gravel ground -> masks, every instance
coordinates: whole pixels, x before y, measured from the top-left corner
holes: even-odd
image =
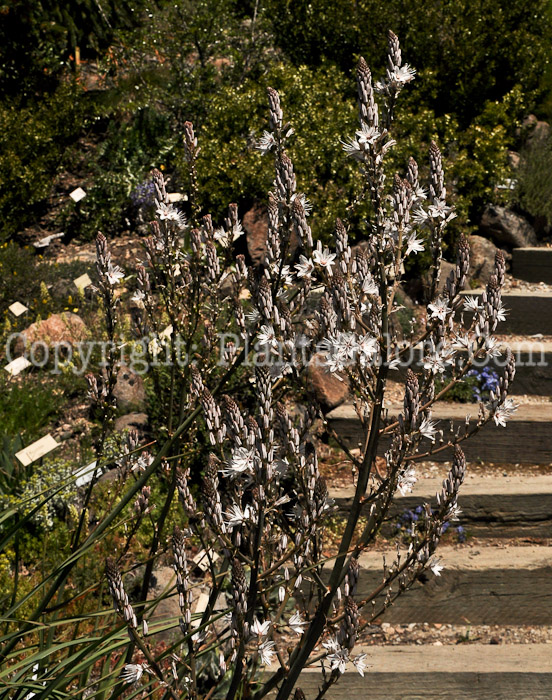
[[[537,293],[542,292],[552,292],[552,285],[542,282],[529,282],[524,280],[518,279],[507,273],[505,276],[505,283],[503,288],[503,292],[528,291]]]
[[[509,626],[487,625],[467,625],[415,623],[403,625],[392,625],[384,622],[380,625],[371,625],[360,638],[359,643],[371,645],[385,645],[390,646],[403,644],[421,645],[425,644],[438,646],[475,643],[482,644],[518,644],[541,643],[552,644],[552,627],[544,626]]]

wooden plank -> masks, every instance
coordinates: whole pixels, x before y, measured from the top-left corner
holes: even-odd
[[[552,248],[541,248],[529,247],[527,248],[519,248],[513,250],[512,271],[516,278],[532,282],[543,282],[548,284],[552,284]]]
[[[414,622],[497,625],[552,625],[552,547],[491,547],[479,548],[440,546],[437,553],[445,567],[440,576],[436,576],[430,571],[410,589],[401,595],[382,617],[385,622],[404,624]],[[356,596],[360,599],[370,594],[382,581],[382,552],[370,552],[361,556],[359,561],[361,569]],[[391,563],[394,554],[391,549],[387,554],[387,565]],[[383,599],[377,600],[376,609]]]
[[[552,537],[552,476],[548,475],[517,477],[499,480],[479,477],[470,479],[462,486],[459,497],[459,505],[462,511],[458,522],[470,536],[486,537]],[[426,501],[436,506],[435,494],[441,489],[442,479],[437,477],[430,479],[421,479],[414,486],[412,493],[407,496],[401,496],[399,492],[389,511],[389,524],[384,526],[384,533],[391,534],[395,531],[393,526],[405,510],[411,510]],[[341,513],[346,514],[351,506],[354,490],[350,488],[331,489],[330,494]]]
[[[494,420],[484,426],[477,434],[461,443],[468,461],[475,461],[505,463],[551,464],[552,460],[552,402],[542,403],[522,404],[508,422],[506,428],[495,426]],[[329,426],[351,447],[357,447],[363,438],[362,427],[353,406],[349,404],[345,404],[330,412],[326,417]],[[466,416],[471,415],[470,426],[475,424],[478,412],[478,406],[474,404],[443,403],[434,404],[432,418],[439,421],[438,427],[442,428],[447,437],[451,421],[455,429],[465,425]],[[449,461],[453,453],[449,448],[427,458],[432,461]],[[388,408],[390,420],[403,409],[399,406],[390,405]],[[383,455],[389,444],[388,439],[381,439],[378,454]],[[432,447],[429,441],[424,440],[421,444],[421,453]]]
[[[472,700],[549,700],[552,686],[552,667],[550,661],[550,645],[542,644],[496,645],[468,644],[437,647],[424,645],[366,646],[355,648],[354,654],[366,653],[369,666],[363,678],[350,667],[325,697],[329,700],[349,700],[353,698],[369,698],[373,700]],[[315,698],[321,679],[320,668],[308,668],[303,671],[297,685],[302,688],[308,698]]]
[[[513,292],[511,291],[503,293],[502,299],[507,311],[506,320],[498,324],[497,333],[510,333],[524,335],[532,335],[538,333],[545,335],[552,335],[552,292],[539,291],[538,293],[522,290]],[[469,290],[461,293],[468,296],[480,296],[483,290]],[[472,313],[464,312],[466,322],[471,322]]]

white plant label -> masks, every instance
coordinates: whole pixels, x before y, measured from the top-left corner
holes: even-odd
[[[87,273],[86,273],[73,280],[74,284],[80,291],[84,291],[84,289],[92,284],[92,281]]]
[[[80,187],[78,187],[72,192],[70,194],[71,199],[76,203],[80,201],[85,197],[87,193]]]
[[[28,311],[28,308],[21,303],[17,301],[12,304],[12,305],[8,307],[10,311],[13,315],[17,317],[24,313],[24,312]]]
[[[23,466],[27,466],[39,459],[60,446],[60,442],[59,444],[50,433],[15,454],[16,457]]]
[[[5,366],[5,370],[12,376],[15,377],[32,364],[26,357],[21,356],[15,359]]]

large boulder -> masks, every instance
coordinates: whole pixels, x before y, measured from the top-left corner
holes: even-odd
[[[439,283],[438,282],[437,292],[440,296],[447,288],[447,281],[452,271],[456,270],[456,264],[451,263],[447,261],[442,261],[441,264]]]
[[[268,231],[268,216],[267,207],[260,203],[256,203],[250,210],[245,213],[242,219],[242,225],[245,232],[248,252],[253,264],[258,265],[263,263],[266,255]],[[295,256],[301,244],[295,232],[292,232],[288,252],[291,258]]]
[[[24,353],[26,348],[32,350],[33,345],[40,345],[42,352],[50,351],[57,347],[70,346],[72,347],[85,340],[88,334],[84,321],[76,313],[64,312],[60,314],[55,314],[43,320],[32,324],[20,333],[15,344],[15,353],[19,355]]]
[[[485,207],[480,224],[480,229],[484,236],[491,238],[496,242],[511,248],[530,247],[537,244],[537,237],[533,228],[525,218],[503,207],[490,204]]]
[[[117,406],[126,411],[134,411],[139,414],[146,404],[146,394],[144,382],[141,376],[128,367],[123,365],[119,368],[113,394],[117,401]]]
[[[243,217],[242,222],[246,237],[248,251],[253,264],[262,264],[265,257],[267,244],[268,226],[268,215],[265,207],[259,204],[255,204]]]
[[[330,372],[325,368],[323,364],[325,357],[322,353],[317,353],[311,360],[308,367],[308,387],[320,405],[324,413],[328,412],[340,405],[346,400],[349,394],[349,384],[345,375]]]
[[[118,417],[115,421],[114,427],[116,432],[122,432],[127,429],[131,430],[135,430],[139,432],[144,432],[148,425],[148,415],[145,413],[130,413]]]
[[[542,121],[537,121],[533,126],[527,138],[527,142],[531,147],[535,147],[539,146],[548,140],[550,136],[550,126],[548,122]]]
[[[494,272],[495,256],[498,249],[491,240],[478,235],[472,235],[469,240],[470,246],[470,259],[469,278],[477,280],[484,284],[488,282],[490,277]]]

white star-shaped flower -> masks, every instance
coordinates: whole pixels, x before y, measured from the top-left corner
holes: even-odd
[[[118,266],[114,266],[109,262],[108,268],[106,274],[107,279],[110,285],[114,285],[121,281],[125,277],[124,272],[122,268]]]
[[[289,619],[288,624],[292,631],[299,635],[303,634],[304,628],[308,625],[303,619],[299,612],[295,612]]]
[[[256,148],[260,151],[262,155],[266,155],[276,144],[275,136],[272,133],[265,130],[262,135],[259,139],[257,143]]]
[[[323,251],[319,240],[317,249],[313,253],[313,261],[323,269],[327,270],[328,274],[331,275],[332,273],[331,267],[335,264],[336,254],[330,252],[328,248],[324,248]]]
[[[442,321],[446,320],[448,314],[452,312],[452,309],[448,305],[446,298],[441,297],[434,302],[428,305],[428,309],[431,313],[430,314],[430,318],[437,318]]]
[[[269,620],[264,622],[260,622],[256,617],[251,627],[251,633],[257,637],[261,638],[267,635],[271,625],[271,621]]]
[[[276,642],[267,640],[260,645],[258,649],[261,661],[261,664],[267,666],[271,664],[277,653],[274,651],[275,643]]]
[[[299,278],[305,278],[310,279],[315,268],[313,261],[303,255],[300,255],[299,262],[295,265],[295,269]]]
[[[420,423],[419,431],[421,434],[432,442],[435,442],[435,435],[436,433],[435,422],[430,420],[428,417],[424,417],[421,424]]]
[[[424,252],[423,240],[416,237],[415,233],[411,233],[407,241],[406,253],[406,257],[407,256],[412,253]]]
[[[401,493],[403,497],[412,491],[413,487],[417,480],[416,473],[413,468],[409,468],[401,475],[398,481],[397,487]]]
[[[445,567],[441,564],[441,560],[437,557],[433,556],[428,562],[428,566],[435,576],[440,576],[442,571]]]

